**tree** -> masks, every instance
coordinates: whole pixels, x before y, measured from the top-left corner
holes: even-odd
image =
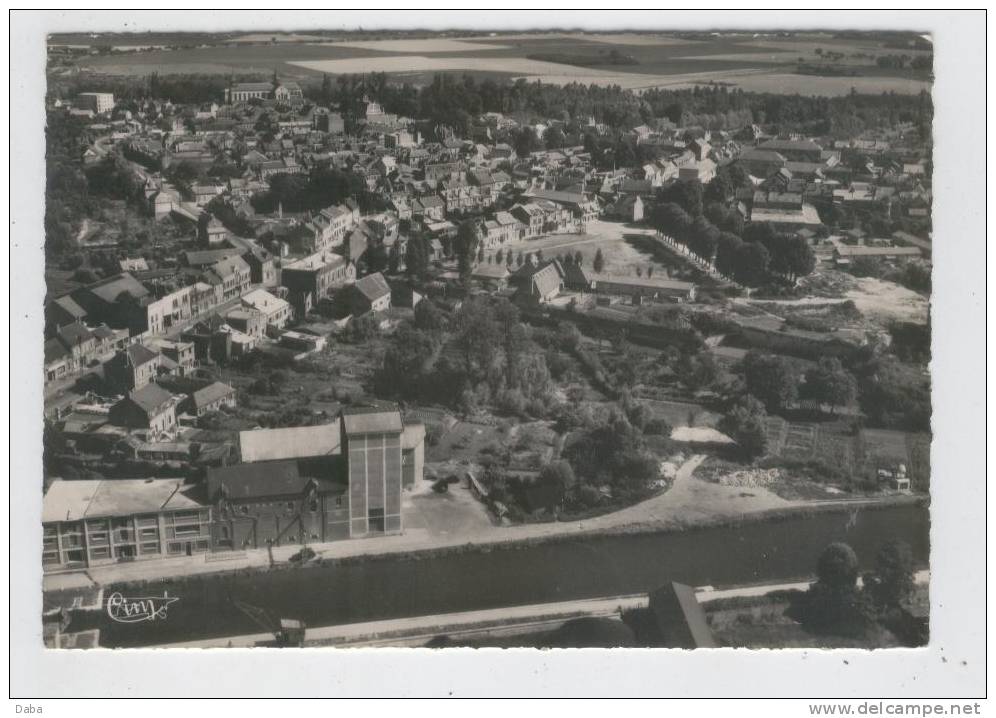
[[[378,320],[372,313],[368,313],[359,317],[352,318],[340,335],[340,339],[346,343],[358,344],[368,340],[377,335],[380,330],[380,325]]]
[[[914,568],[911,548],[906,542],[898,541],[891,541],[884,545],[877,555],[874,571],[864,577],[865,588],[871,595],[878,606],[884,609],[895,609],[900,607],[909,597],[913,589]]]
[[[822,357],[816,367],[809,369],[806,373],[800,393],[804,398],[823,404],[830,405],[832,414],[836,406],[846,406],[853,401],[857,393],[857,383],[855,377],[843,367],[838,359],[831,357]]]
[[[767,271],[769,260],[769,253],[761,243],[743,242],[738,246],[734,266],[734,278],[742,284],[749,286],[759,286],[767,277]]]
[[[499,366],[500,354],[494,350],[500,339],[500,328],[487,301],[481,298],[464,301],[454,317],[452,327],[455,335],[454,344],[463,362],[463,370],[467,378],[474,382],[490,377]]]
[[[423,383],[422,379],[431,371],[437,348],[437,343],[433,336],[428,332],[410,327],[403,327],[397,334],[394,341],[385,353],[382,370],[377,377],[376,383],[380,391],[389,395],[416,398]]]
[[[516,137],[514,145],[516,153],[519,157],[526,157],[532,153],[542,149],[541,143],[535,132],[532,128],[527,126],[522,128]]]
[[[816,266],[816,256],[811,246],[801,237],[792,236],[786,239],[783,250],[784,254],[784,264],[789,278],[793,281],[800,277],[807,276],[813,272]]]
[[[874,615],[866,596],[857,588],[858,560],[852,548],[844,543],[832,543],[825,548],[817,562],[817,581],[811,585],[805,597],[802,624],[814,632],[854,636],[863,636],[874,623]]]
[[[462,278],[468,279],[473,269],[473,262],[478,253],[479,235],[479,229],[477,224],[474,220],[468,219],[460,223],[455,241],[454,250],[457,256],[459,271]]]
[[[704,200],[721,203],[727,203],[734,195],[735,189],[729,177],[725,174],[717,173],[707,185],[704,192]]]
[[[413,314],[414,326],[420,330],[435,334],[445,331],[447,327],[447,319],[445,315],[435,304],[431,299],[425,298],[416,305]]]
[[[603,253],[601,248],[597,248],[593,261],[593,268],[595,272],[599,274],[603,272],[605,266],[605,262]]]
[[[552,126],[547,128],[543,136],[544,143],[548,149],[558,149],[565,146],[566,141],[566,137],[562,129],[558,126]]]
[[[796,399],[798,391],[798,377],[794,366],[784,356],[764,354],[753,350],[748,352],[743,361],[744,378],[747,392],[760,400],[769,411],[778,411],[786,409]]]
[[[918,366],[904,365],[894,357],[885,356],[872,361],[862,369],[859,381],[859,402],[871,425],[917,431],[929,432],[931,425],[931,409],[930,382]]]
[[[407,244],[405,252],[405,270],[408,275],[424,279],[428,270],[428,244],[424,237],[418,236],[410,239]]]
[[[652,212],[651,221],[655,229],[663,234],[683,243],[687,242],[687,236],[693,221],[692,216],[679,205],[672,202],[657,205]]]
[[[728,277],[736,274],[737,260],[741,246],[743,242],[737,235],[727,232],[721,232],[718,238],[715,260],[715,267],[719,272]]]
[[[729,409],[719,423],[719,429],[736,442],[743,455],[750,459],[763,455],[767,448],[767,442],[766,421],[767,415],[761,402],[752,396],[746,395]]]
[[[696,353],[683,353],[676,364],[675,370],[679,379],[690,391],[694,392],[711,387],[719,376],[719,369],[710,351],[701,351]]]
[[[688,239],[688,246],[698,256],[707,261],[712,261],[716,253],[720,231],[704,217],[697,217],[690,228]]]
[[[668,186],[661,191],[659,197],[661,202],[678,204],[693,218],[701,216],[703,208],[703,185],[697,180],[683,182],[676,182]]]
[[[539,481],[543,484],[553,488],[560,493],[561,496],[574,487],[577,482],[574,472],[570,464],[566,461],[562,460],[558,460],[544,466],[541,470],[539,476]]]

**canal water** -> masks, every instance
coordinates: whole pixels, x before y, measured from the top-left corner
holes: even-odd
[[[117,590],[127,597],[165,595],[179,599],[169,605],[166,618],[135,623],[112,623],[103,612],[89,616],[101,630],[100,645],[107,647],[132,647],[264,632],[233,604],[237,600],[265,609],[275,618],[301,619],[310,627],[605,596],[643,593],[671,580],[690,584],[722,586],[789,579],[812,575],[819,552],[831,541],[845,541],[855,549],[863,568],[870,568],[880,547],[891,539],[907,540],[918,564],[926,565],[929,555],[929,512],[926,506],[906,505],[858,510],[829,511],[678,532],[568,538],[531,545],[481,547],[424,558],[389,556],[273,571],[169,579],[131,586],[125,584],[106,587],[105,597]]]

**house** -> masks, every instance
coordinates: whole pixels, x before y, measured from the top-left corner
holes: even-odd
[[[278,283],[278,273],[274,256],[267,250],[252,242],[238,238],[230,238],[232,242],[244,247],[244,251],[241,255],[250,268],[250,279],[252,284],[259,284],[271,288],[276,287]]]
[[[216,381],[191,393],[183,408],[190,414],[199,417],[211,412],[219,410],[223,407],[232,408],[236,406],[236,392],[234,388],[221,382]]]
[[[250,308],[262,313],[268,326],[281,329],[290,321],[292,313],[291,305],[285,300],[277,297],[262,289],[256,289],[243,296],[241,300],[244,307]]]
[[[693,181],[697,181],[703,184],[710,182],[716,175],[717,164],[712,160],[705,158],[679,166],[678,171],[678,180],[684,182]]]
[[[147,261],[144,257],[139,257],[137,258],[129,258],[123,259],[118,262],[119,267],[122,272],[144,272],[149,271],[149,267]]]
[[[126,396],[111,407],[108,420],[114,425],[135,429],[146,430],[150,439],[171,433],[176,429],[176,397],[155,383],[149,383],[143,387],[129,392]]]
[[[289,291],[289,300],[298,317],[303,317],[334,289],[353,283],[356,277],[356,268],[354,263],[339,255],[328,252],[317,253],[285,265],[281,271],[281,284]]]
[[[493,291],[501,291],[507,287],[511,272],[505,264],[480,263],[474,269],[471,274],[471,278],[480,282]]]
[[[624,221],[637,223],[643,221],[645,206],[643,199],[637,194],[621,197],[611,208],[606,210],[613,216]]]
[[[87,317],[87,312],[69,295],[64,295],[54,299],[47,304],[45,309],[46,321],[46,328],[55,327],[78,322],[83,322]]]
[[[53,336],[45,342],[44,349],[45,382],[49,382],[82,372],[87,366],[94,365],[109,353],[122,347],[128,340],[128,330],[113,330],[103,325],[91,329],[81,322],[74,322],[55,327]]]
[[[195,348],[192,343],[161,338],[154,338],[149,343],[149,348],[153,351],[158,352],[162,358],[161,362],[164,366],[167,360],[172,364],[174,373],[181,377],[191,373],[196,366],[196,357]]]
[[[753,149],[742,152],[736,161],[750,174],[757,177],[768,177],[784,167],[788,160],[780,153],[770,150]]]
[[[253,345],[259,340],[263,339],[266,335],[267,320],[266,315],[262,312],[245,305],[244,306],[232,309],[225,316],[225,321],[229,327],[253,340]]]
[[[545,213],[539,205],[535,203],[529,203],[525,204],[517,204],[513,206],[510,212],[523,226],[523,236],[529,238],[538,237],[545,233]]]
[[[193,488],[185,485],[183,479],[115,479],[107,480],[55,480],[45,493],[42,510],[43,541],[42,564],[45,571],[72,570],[124,561],[188,555],[210,551],[211,511],[192,498]]]
[[[105,380],[112,386],[122,391],[141,389],[155,380],[162,365],[162,355],[140,343],[135,343],[116,353],[104,366],[104,372]]]
[[[554,259],[537,265],[529,262],[518,268],[511,278],[511,283],[516,286],[519,295],[538,303],[545,303],[559,295],[564,285],[564,272],[559,262]]]
[[[251,280],[251,272],[248,264],[238,255],[221,259],[213,265],[209,271],[210,275],[219,280],[222,286],[222,300],[226,301],[239,297],[248,290]],[[212,281],[209,277],[206,281]]]
[[[202,244],[211,247],[222,245],[226,242],[228,236],[228,232],[224,225],[215,217],[206,214],[201,217],[199,224],[199,234]]]
[[[581,192],[570,192],[542,189],[533,189],[526,192],[524,196],[540,200],[545,200],[561,206],[567,209],[571,212],[578,227],[582,231],[586,223],[596,219],[601,211],[597,200],[590,198]]]
[[[798,162],[820,162],[823,149],[820,145],[810,140],[800,139],[772,139],[758,145],[758,150],[777,153],[789,161]]]
[[[343,205],[332,205],[321,210],[303,225],[307,237],[306,246],[302,249],[307,253],[314,253],[341,246],[344,242],[348,232],[359,222],[358,212],[354,212],[350,207]]]
[[[349,301],[353,316],[360,316],[369,312],[379,312],[391,307],[391,290],[387,282],[381,273],[377,272],[357,280],[350,288]]]

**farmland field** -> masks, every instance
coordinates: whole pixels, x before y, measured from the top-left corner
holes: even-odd
[[[80,69],[104,74],[141,75],[156,71],[162,74],[199,72],[217,74],[278,72],[289,77],[317,77],[320,73],[341,74],[385,72],[393,78],[421,84],[439,72],[469,73],[481,77],[521,77],[553,84],[578,83],[619,86],[635,90],[659,87],[686,87],[715,81],[752,91],[832,95],[847,94],[853,86],[857,91],[915,93],[930,86],[924,73],[879,69],[875,64],[875,57],[902,52],[913,55],[925,51],[889,49],[876,39],[843,39],[826,36],[798,36],[791,38],[743,35],[705,36],[695,40],[656,34],[518,34],[465,37],[403,38],[333,41],[318,34],[301,34],[269,40],[261,35],[226,39],[198,47],[150,50],[125,54],[89,55],[78,58]],[[844,77],[793,74],[791,70],[794,63],[816,61],[829,50],[840,54],[840,63],[858,74]],[[531,58],[537,55],[585,58],[587,67]],[[631,59],[631,64],[614,64],[609,59],[611,53]]]

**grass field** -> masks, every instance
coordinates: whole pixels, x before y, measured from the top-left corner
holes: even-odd
[[[278,72],[288,76],[307,77],[321,73],[342,74],[385,72],[394,78],[422,84],[438,72],[465,72],[481,76],[505,75],[556,84],[577,83],[621,86],[636,90],[658,87],[682,87],[711,82],[724,82],[750,91],[835,95],[850,92],[851,87],[863,92],[893,91],[910,94],[930,86],[923,76],[877,69],[874,61],[877,55],[916,51],[887,49],[877,39],[841,39],[817,35],[784,38],[744,35],[706,36],[693,40],[658,34],[518,34],[469,37],[400,38],[323,41],[319,34],[279,35],[271,43],[265,32],[237,38],[222,38],[206,47],[152,50],[124,55],[87,56],[79,59],[79,67],[96,72],[119,75],[187,73]],[[861,68],[861,77],[823,77],[792,74],[792,63],[817,60],[816,48],[843,53],[842,64]],[[635,59],[634,65],[607,65],[595,68],[532,60],[528,56],[535,53],[596,56],[614,51]],[[153,39],[137,34],[132,41],[115,36],[115,44],[140,45]]]

